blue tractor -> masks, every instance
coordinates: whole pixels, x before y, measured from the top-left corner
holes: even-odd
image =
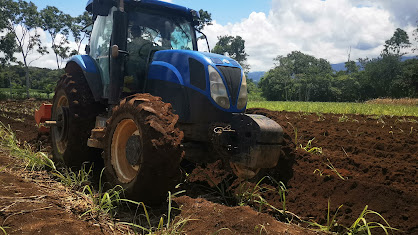
[[[85,162],[99,158],[104,160],[106,181],[113,185],[124,186],[126,196],[149,202],[161,202],[168,190],[176,184],[181,159],[197,163],[208,163],[222,160],[238,177],[250,178],[256,175],[260,169],[275,167],[280,155],[283,131],[279,124],[264,116],[245,114],[247,99],[247,83],[242,67],[234,60],[225,56],[198,51],[197,39],[198,12],[188,8],[156,0],[89,0],[86,9],[93,15],[94,23],[85,55],[77,55],[69,60],[65,69],[66,74],[58,81],[54,95],[50,120],[46,122],[50,127],[54,160],[69,166],[79,166]]]

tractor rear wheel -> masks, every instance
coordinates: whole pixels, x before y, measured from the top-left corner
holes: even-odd
[[[109,119],[105,137],[105,148],[104,155],[106,180],[112,186],[121,185],[125,190],[125,197],[151,204],[161,203],[166,197],[169,190],[174,187],[178,180],[180,175],[179,165],[183,155],[183,151],[180,144],[184,134],[175,126],[179,117],[171,112],[171,105],[161,101],[161,98],[152,96],[148,94],[137,94],[122,100],[118,106],[114,108],[111,118]]]
[[[56,125],[51,127],[51,136],[53,151],[53,158],[55,162],[71,167],[79,167],[85,162],[91,162],[100,159],[100,151],[87,147],[87,141],[91,130],[95,125],[95,118],[99,113],[104,111],[104,107],[100,103],[95,102],[86,80],[81,71],[77,74],[64,74],[58,82],[55,90],[55,94],[53,98],[52,117],[57,123]]]

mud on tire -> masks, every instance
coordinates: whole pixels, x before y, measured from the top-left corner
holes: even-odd
[[[72,74],[67,73],[61,77],[56,86],[53,100],[52,119],[57,120],[61,113],[62,118],[63,109],[66,116],[65,125],[62,122],[60,126],[55,126],[51,128],[51,136],[53,151],[53,158],[55,162],[71,167],[80,167],[85,161],[94,161],[100,158],[100,150],[87,147],[87,141],[90,135],[90,131],[94,128],[95,122],[95,117],[101,112],[105,110],[103,105],[95,101],[83,74],[80,70],[78,73]]]
[[[166,199],[168,191],[174,187],[178,181],[180,175],[179,165],[184,153],[180,145],[183,138],[183,132],[176,128],[176,124],[178,120],[178,115],[173,114],[171,104],[163,103],[160,97],[155,97],[148,94],[137,94],[123,99],[118,106],[114,108],[113,113],[108,122],[105,138],[105,148],[104,152],[105,170],[105,177],[110,186],[121,185],[125,190],[125,197],[151,204],[157,204]]]

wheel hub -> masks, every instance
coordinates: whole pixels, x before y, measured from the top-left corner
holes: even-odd
[[[125,119],[119,122],[114,132],[112,137],[111,152],[111,163],[116,174],[116,175],[121,183],[128,183],[134,180],[139,171],[140,167],[142,152],[142,142],[141,138],[140,131],[132,119]]]
[[[139,136],[135,135],[132,135],[128,140],[127,142],[125,152],[126,150],[126,159],[128,160],[129,164],[135,166],[136,164],[137,166],[141,155],[142,149],[140,141],[141,141]]]
[[[60,141],[67,141],[68,137],[69,121],[69,108],[67,107],[61,106],[61,107],[57,109],[57,121],[56,119],[57,125],[56,123],[59,140]]]

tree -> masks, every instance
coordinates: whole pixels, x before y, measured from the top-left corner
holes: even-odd
[[[204,9],[200,9],[199,12],[200,17],[197,19],[199,23],[196,27],[197,30],[202,31],[204,28],[205,27],[209,25],[212,25],[212,22],[211,13],[208,12],[203,10]]]
[[[411,49],[415,52],[416,51],[418,51],[418,21],[415,23],[417,24],[416,28],[413,32],[414,39],[417,44],[416,44],[415,48]]]
[[[69,34],[69,27],[72,22],[72,17],[67,14],[65,14],[57,8],[53,6],[47,6],[40,12],[41,20],[42,20],[41,27],[44,31],[48,32],[51,38],[51,47],[54,53],[55,53],[56,61],[58,69],[60,69],[60,65],[62,64],[63,60],[69,57],[69,48],[68,44],[69,44],[68,38]]]
[[[30,96],[29,92],[30,88],[29,65],[40,58],[45,54],[48,53],[47,48],[41,45],[40,35],[37,30],[40,25],[40,18],[36,6],[31,2],[29,3],[22,0],[17,1],[17,2],[9,0],[3,0],[5,9],[8,11],[8,16],[7,25],[5,31],[6,35],[8,34],[13,35],[18,54],[19,52],[23,59],[23,64],[25,68],[26,92],[28,99]],[[29,55],[36,52],[40,55],[33,59],[29,59]]]
[[[213,50],[212,49],[212,53],[214,53],[228,56],[240,63],[244,70],[244,71],[248,72],[250,68],[250,67],[247,63],[247,57],[248,55],[245,51],[245,40],[242,39],[242,37],[238,36],[235,37],[226,35],[228,36],[220,36],[218,37],[218,41]]]
[[[14,3],[10,0],[2,0],[2,4],[0,6],[0,34],[5,34],[2,36],[0,36],[0,52],[3,52],[3,56],[0,59],[0,63],[3,65],[9,64],[11,62],[15,62],[16,60],[13,54],[17,51],[14,34],[11,33],[9,19],[11,19],[15,10],[16,4],[11,4]]]
[[[331,65],[324,59],[318,59],[314,57],[298,51],[294,51],[286,56],[279,56],[274,59],[276,61],[275,68],[271,69],[261,80],[259,85],[263,91],[263,95],[269,100],[292,100],[307,101],[311,100],[316,101],[328,101],[331,92],[329,91],[332,71]]]
[[[357,66],[355,61],[347,60],[349,61],[345,62],[346,74],[355,74],[359,71],[359,67]]]
[[[395,54],[401,56],[406,54],[408,53],[401,53],[401,49],[409,48],[411,45],[407,32],[399,28],[397,28],[393,35],[390,39],[385,41],[384,49],[383,53],[386,54]]]
[[[76,17],[72,19],[72,24],[70,25],[70,29],[75,41],[77,45],[77,50],[73,50],[70,55],[76,55],[80,53],[80,50],[83,40],[89,37],[89,34],[82,31],[82,29],[93,23],[92,17],[86,10],[83,14]]]

